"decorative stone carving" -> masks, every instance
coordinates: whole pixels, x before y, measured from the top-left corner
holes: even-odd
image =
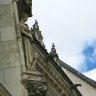
[[[22,14],[23,12],[27,14],[29,18],[30,17],[32,16],[31,5],[32,7],[32,0],[18,0],[17,4],[18,8],[19,18],[20,19],[21,12]]]
[[[32,64],[32,70],[36,70],[36,64],[39,58],[39,54],[35,51],[34,54],[34,58]]]
[[[34,23],[32,32],[33,33],[35,38],[39,41],[41,45],[45,47],[43,41],[43,37],[40,30],[39,29],[38,23],[36,19],[35,21],[35,25]]]
[[[24,13],[21,14],[20,24],[21,32],[24,36],[23,37],[23,42],[24,52],[25,58],[26,66],[28,70],[31,70],[31,68],[34,56],[34,48],[32,46],[32,38],[31,31],[29,29],[28,25],[24,23],[26,22],[28,18],[28,14]]]
[[[32,84],[30,81],[27,83],[28,96],[46,96],[47,90],[47,86],[43,85],[40,86]]]
[[[54,57],[54,56],[58,56],[56,52],[55,46],[53,42],[52,45],[52,46],[50,54]]]
[[[52,48],[51,49],[50,56],[53,57],[54,60],[61,68],[60,61],[59,57],[56,51],[54,43],[52,43]]]
[[[33,30],[35,31],[39,31],[39,28],[37,20],[35,20],[35,24],[33,26]]]
[[[63,80],[59,75],[52,67],[52,65],[51,67],[49,62],[43,62],[46,63],[41,65],[45,68],[44,69],[43,70],[41,66],[39,69],[41,68],[42,72],[48,81],[48,83],[49,81],[51,85],[55,87],[58,92],[62,92],[60,91],[65,92],[66,92],[66,94],[69,93],[69,88],[65,82],[64,84],[65,80],[64,82]],[[38,61],[40,64],[43,63],[38,60]],[[45,67],[45,65],[46,65],[46,66]],[[45,72],[44,70],[45,69]],[[67,95],[65,95],[65,96],[66,96]]]

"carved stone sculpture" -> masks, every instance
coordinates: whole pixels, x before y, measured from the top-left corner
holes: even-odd
[[[34,23],[33,28],[35,31],[39,31],[39,28],[37,20],[35,20],[35,25]]]
[[[38,87],[39,91],[41,94],[41,96],[46,96],[47,91],[47,87],[45,86],[40,86],[42,87]]]
[[[22,13],[20,19],[21,17],[20,21],[20,25],[21,31],[24,36],[23,37],[23,43],[25,55],[25,60],[27,69],[30,70],[32,65],[32,63],[34,56],[33,57],[34,53],[34,50],[32,46],[32,38],[31,31],[29,29],[28,25],[24,23],[27,21],[28,17],[29,16],[25,13]]]
[[[41,86],[35,86],[31,83],[29,82],[27,86],[28,94],[28,96],[46,96],[47,91],[47,87],[45,85]]]
[[[58,56],[56,52],[55,46],[53,42],[52,45],[52,46],[50,54],[54,57],[54,56]]]
[[[40,30],[39,29],[38,23],[36,19],[35,21],[35,24],[33,26],[33,30],[32,31],[34,34],[35,38],[39,41],[42,46],[44,46],[43,41],[43,37]]]

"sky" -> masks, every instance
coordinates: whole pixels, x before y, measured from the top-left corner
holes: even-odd
[[[29,27],[32,27],[36,19],[38,21],[39,27],[43,36],[43,41],[49,53],[51,51],[52,43],[54,43],[58,54],[60,59],[82,73],[96,81],[96,0],[33,0],[32,3],[32,11],[33,17],[28,19],[28,23]]]

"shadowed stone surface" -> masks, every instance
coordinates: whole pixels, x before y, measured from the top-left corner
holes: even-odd
[[[1,28],[0,31],[0,41],[4,41],[15,40],[16,39],[16,35],[15,28],[13,27],[8,27],[4,28]],[[10,36],[10,34],[11,34],[11,35]]]
[[[0,49],[0,54],[3,54],[1,55],[0,56],[0,69],[4,68],[13,67],[14,66],[15,67],[20,66],[20,60],[17,46],[17,42],[15,41],[10,41],[8,42],[1,42],[0,45],[1,46]]]
[[[8,4],[12,2],[12,0],[0,0],[0,5],[7,4]]]
[[[10,27],[15,26],[14,23],[14,18],[13,14],[12,5],[10,4],[6,4],[4,5],[0,5],[0,28],[6,27]],[[4,1],[5,1],[6,0],[4,0]],[[1,1],[0,0],[0,2],[1,2]]]

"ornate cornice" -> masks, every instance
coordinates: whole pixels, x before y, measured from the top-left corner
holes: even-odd
[[[33,37],[34,43],[32,43],[32,45],[35,50],[39,56],[38,55],[38,60],[36,60],[36,70],[38,70],[42,75],[43,76],[46,78],[46,82],[48,82],[56,89],[56,93],[57,91],[59,95],[60,93],[60,96],[69,96],[70,90],[71,92],[71,94],[74,95],[74,94],[77,95],[77,93],[73,90],[71,90],[71,85],[73,84],[69,78],[67,76],[62,70],[60,66],[58,66],[58,65],[54,60],[53,58],[48,58],[48,56],[50,57],[48,53],[44,51],[45,49],[40,45],[38,41],[35,42],[34,38]],[[78,91],[78,96],[80,96],[81,96]],[[38,45],[36,44],[37,42],[38,44]],[[40,49],[38,48],[41,47]]]
[[[69,93],[70,90],[69,90],[70,89],[69,86],[66,84],[66,82],[59,76],[58,72],[55,71],[54,68],[52,68],[52,66],[50,66],[50,64],[45,62],[44,60],[43,62],[39,62],[42,61],[42,59],[41,60],[39,59],[40,61],[38,61],[38,64],[40,68],[39,68],[42,73],[46,77],[46,80],[48,80],[48,82],[50,82],[56,89],[59,93],[62,93],[62,95],[61,96],[64,94],[67,94],[65,96],[67,96],[68,93]],[[42,57],[41,57],[42,58]]]

